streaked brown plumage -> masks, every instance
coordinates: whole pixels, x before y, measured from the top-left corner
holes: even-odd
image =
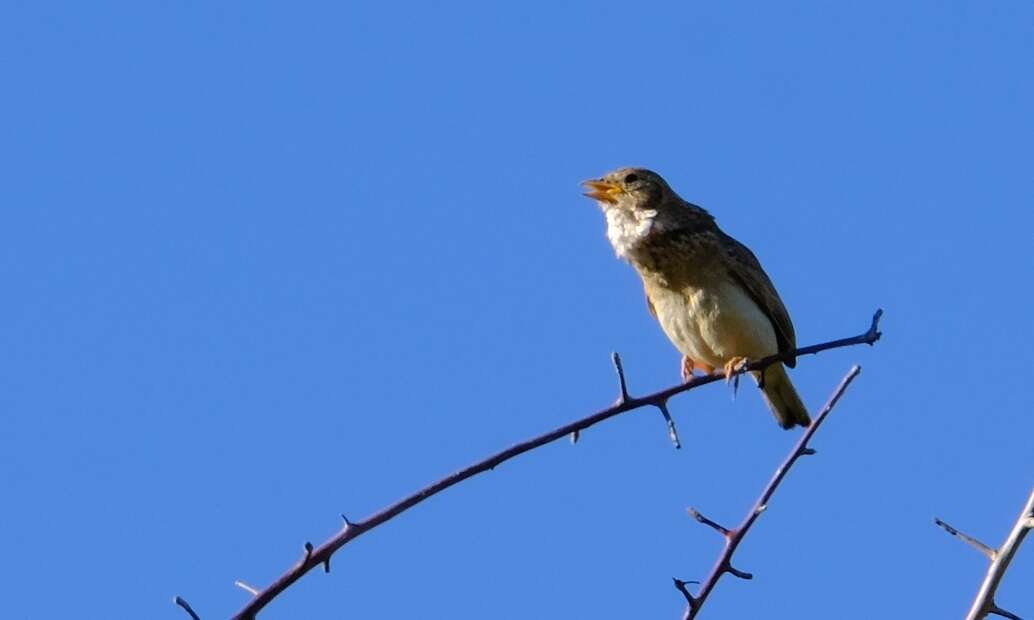
[[[727,376],[743,359],[757,359],[796,348],[794,326],[774,286],[751,251],[721,230],[709,212],[680,198],[659,175],[646,169],[624,168],[584,183],[591,190],[586,195],[598,201],[608,221],[607,235],[618,255],[631,263],[642,278],[650,311],[658,319],[664,332],[683,355],[683,377],[688,378],[694,369],[710,372],[723,367]],[[754,375],[781,427],[808,426],[811,421],[782,364],[777,363]]]

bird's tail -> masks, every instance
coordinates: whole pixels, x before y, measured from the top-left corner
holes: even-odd
[[[810,426],[811,421],[806,409],[795,389],[782,363],[776,363],[765,368],[763,380],[759,372],[752,373],[761,387],[765,400],[782,428],[790,429],[797,425],[804,427]]]

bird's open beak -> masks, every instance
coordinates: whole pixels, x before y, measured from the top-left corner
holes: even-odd
[[[618,202],[617,196],[624,193],[623,189],[617,184],[596,180],[583,181],[582,185],[591,191],[585,192],[584,195],[593,199],[613,204]]]

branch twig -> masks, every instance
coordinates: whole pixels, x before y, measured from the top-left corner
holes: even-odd
[[[938,518],[934,522],[948,532],[981,551],[991,560],[991,564],[974,601],[965,620],[981,620],[989,615],[996,615],[1014,620],[1021,620],[1018,616],[999,607],[995,601],[995,594],[1000,583],[1012,560],[1029,531],[1034,528],[1034,491],[1033,489],[1018,519],[1001,547],[994,549],[948,525]]]
[[[259,592],[234,616],[234,620],[251,620],[276,597],[313,568],[322,565],[328,568],[330,557],[340,548],[352,540],[386,522],[423,501],[477,474],[494,469],[498,465],[517,456],[569,435],[576,439],[579,432],[612,417],[647,406],[665,410],[666,402],[675,395],[713,382],[726,380],[724,375],[708,375],[695,377],[684,383],[638,398],[629,396],[620,362],[614,361],[619,373],[620,393],[616,404],[591,415],[515,445],[441,479],[361,521],[353,523],[346,522],[340,531],[328,540],[311,550],[307,549],[303,557],[267,587]],[[737,370],[737,374],[762,369],[774,363],[831,349],[862,344],[872,345],[882,336],[878,328],[882,310],[877,310],[867,331],[857,336],[830,341],[767,357],[750,363]]]
[[[188,613],[193,620],[200,620],[200,618],[196,612],[192,608],[186,600],[179,596],[174,597],[174,603],[184,609],[186,613]]]
[[[676,587],[686,599],[688,604],[682,619],[689,620],[695,618],[722,576],[727,573],[742,579],[751,579],[753,574],[734,568],[732,564],[732,557],[745,536],[759,516],[765,511],[771,498],[793,465],[800,457],[815,454],[814,450],[808,448],[808,443],[820,427],[848,387],[861,370],[860,366],[854,365],[835,390],[826,404],[775,473],[739,527],[730,530],[707,518],[694,509],[689,509],[690,514],[699,522],[715,530],[725,538],[725,546],[709,575],[703,583],[697,595],[691,595],[685,587],[685,582],[675,581]]]
[[[964,542],[975,548],[993,562],[996,558],[996,550],[982,542],[960,531],[938,518],[935,518],[935,524],[943,528],[949,534],[957,537]]]

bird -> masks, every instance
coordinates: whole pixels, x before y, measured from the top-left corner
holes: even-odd
[[[608,238],[617,256],[633,265],[643,283],[649,312],[657,319],[664,333],[683,356],[681,370],[683,381],[692,379],[694,369],[709,374],[720,368],[728,381],[751,360],[796,351],[796,333],[790,317],[774,285],[751,250],[719,228],[714,217],[706,210],[681,198],[658,173],[644,168],[626,167],[583,182],[586,196],[595,200],[605,216]],[[809,414],[785,369],[796,365],[792,355],[761,370],[751,372],[780,427],[810,426]]]

